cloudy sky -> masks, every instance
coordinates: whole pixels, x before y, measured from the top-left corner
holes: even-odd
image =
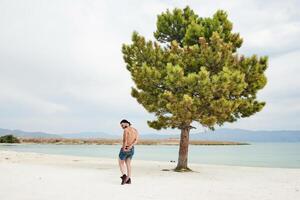
[[[263,111],[249,118],[241,120],[233,124],[225,124],[224,127],[231,128],[278,130],[287,129],[291,130],[300,129],[300,69],[299,65],[300,57],[300,15],[299,11],[300,3],[296,0],[277,1],[273,0],[214,1],[210,0],[178,1],[150,1],[134,0],[130,1],[72,0],[0,0],[0,128],[21,129],[31,131],[46,131],[52,133],[68,133],[84,131],[101,131],[109,133],[120,133],[119,121],[123,118],[128,118],[142,133],[152,133],[156,131],[147,127],[146,121],[154,117],[149,114],[130,96],[130,88],[133,83],[122,59],[121,44],[130,42],[132,31],[135,30],[149,39],[153,39],[152,33],[155,29],[156,15],[169,8],[190,6],[201,16],[211,16],[217,9],[223,9],[227,11],[230,19],[234,24],[234,31],[239,32],[244,39],[243,46],[238,53],[247,54],[269,55],[269,67],[267,71],[268,84],[258,95],[259,100],[268,102]],[[199,126],[195,132],[204,130]],[[161,132],[173,132],[170,130],[165,130]]]

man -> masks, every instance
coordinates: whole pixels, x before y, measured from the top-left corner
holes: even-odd
[[[120,149],[119,156],[119,160],[118,158],[120,170],[122,174],[121,178],[122,180],[121,185],[127,184],[131,184],[131,160],[134,154],[134,145],[137,143],[138,139],[138,132],[135,128],[131,127],[131,123],[124,119],[120,122],[121,127],[124,129],[123,135],[123,139],[122,148]]]

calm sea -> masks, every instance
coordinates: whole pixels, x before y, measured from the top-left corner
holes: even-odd
[[[249,166],[274,167],[289,168],[300,168],[300,145],[299,141],[294,143],[252,143],[249,145],[211,145],[207,146],[193,145],[189,145],[189,163],[212,164],[230,165]],[[10,150],[24,152],[33,152],[51,154],[69,155],[80,156],[98,157],[117,158],[120,147],[120,145],[68,145],[46,144],[22,144],[10,145],[0,144],[0,150]],[[178,146],[158,145],[137,145],[135,148],[135,152],[134,159],[162,161],[169,162],[173,160],[177,162],[178,154]]]

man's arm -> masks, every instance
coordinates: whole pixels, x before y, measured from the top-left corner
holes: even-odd
[[[128,135],[126,130],[124,130],[123,136],[123,140],[122,149],[124,150],[126,146],[127,142],[127,135]]]

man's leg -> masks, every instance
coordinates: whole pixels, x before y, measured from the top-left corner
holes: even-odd
[[[127,179],[131,178],[131,159],[129,158],[128,157],[125,161],[127,169],[127,176],[128,178]]]
[[[126,174],[126,171],[125,160],[121,160],[120,158],[118,159],[119,163],[120,170],[122,174],[122,175]]]

